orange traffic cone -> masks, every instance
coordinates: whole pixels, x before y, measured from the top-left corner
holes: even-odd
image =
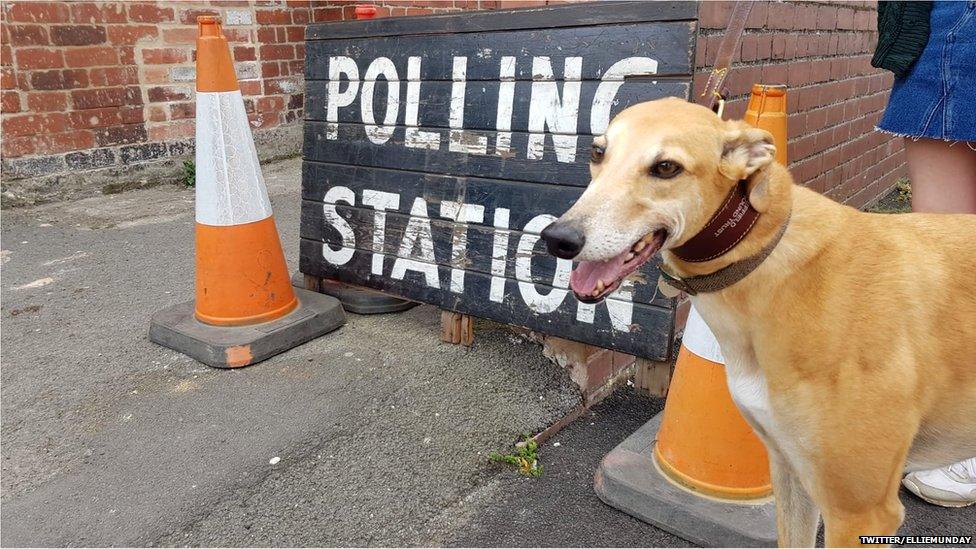
[[[341,326],[345,320],[341,306],[335,298],[292,288],[226,38],[214,16],[198,17],[197,64],[196,190],[196,300],[165,309],[153,317],[149,338],[215,367],[239,367],[257,362]]]
[[[776,544],[775,509],[771,501],[770,471],[765,447],[739,413],[728,390],[723,358],[718,342],[695,309],[691,307],[664,410],[604,458],[596,477],[595,489],[605,502],[697,544],[716,546],[751,546]],[[773,133],[777,150],[776,160],[785,164],[787,159],[786,87],[757,85],[753,86],[745,121]]]

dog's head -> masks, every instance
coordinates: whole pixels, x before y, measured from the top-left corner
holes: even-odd
[[[724,121],[707,108],[674,98],[666,98],[629,107],[613,119],[605,135],[595,138],[590,161],[591,182],[577,202],[564,215],[541,232],[550,252],[560,258],[579,260],[570,278],[570,286],[579,299],[589,302],[601,299],[616,289],[622,280],[638,269],[659,250],[679,246],[701,229],[740,180],[747,179],[773,161],[775,150],[771,134],[738,121]],[[750,185],[750,203],[761,212],[765,210],[763,185]]]

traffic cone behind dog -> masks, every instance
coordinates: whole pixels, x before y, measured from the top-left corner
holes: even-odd
[[[673,480],[688,488],[713,496],[730,499],[762,498],[771,494],[770,472],[765,447],[739,413],[728,390],[723,360],[718,343],[693,306],[689,315],[664,410],[654,456],[661,469]]]
[[[771,493],[770,476],[767,453],[762,443],[742,417],[734,403],[728,390],[722,355],[717,341],[693,306],[685,328],[684,340],[677,359],[655,451],[656,462],[671,479],[687,487],[714,496],[731,499],[745,499],[765,497]],[[754,84],[744,120],[751,125],[767,130],[773,135],[777,161],[785,165],[787,161],[786,86]]]
[[[196,184],[196,300],[165,309],[152,317],[149,339],[216,367],[240,367],[258,362],[341,326],[346,321],[340,302],[330,297],[292,287],[227,41],[215,16],[202,16],[198,18],[197,63]]]
[[[755,127],[767,130],[773,135],[776,148],[776,161],[785,166],[787,162],[787,145],[788,141],[787,124],[786,85],[774,85],[754,84],[752,88],[749,102],[743,120]]]
[[[235,326],[268,321],[282,316],[297,308],[298,302],[292,288],[256,151],[227,42],[215,17],[202,15],[198,20],[197,60],[196,191],[196,318],[212,325]]]

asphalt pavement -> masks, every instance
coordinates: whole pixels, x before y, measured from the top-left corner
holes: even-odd
[[[538,432],[577,406],[581,400],[567,373],[543,357],[539,346],[494,323],[478,322],[473,349],[440,343],[439,311],[426,305],[395,315],[350,316],[345,328],[264,362],[241,370],[215,370],[147,341],[150,314],[166,306],[191,299],[193,284],[193,190],[162,187],[57,204],[3,211],[0,239],[1,350],[0,544],[4,546],[124,545],[215,546],[459,545],[464,546],[685,546],[684,541],[601,504],[592,491],[592,475],[600,458],[662,408],[662,402],[625,388],[542,446],[540,453],[545,469],[541,478],[527,478],[486,459],[489,452],[508,449],[522,434]],[[266,178],[289,264],[297,266],[300,162],[296,159],[265,166]],[[903,493],[908,515],[902,534],[976,534],[976,508],[948,510],[929,506]]]

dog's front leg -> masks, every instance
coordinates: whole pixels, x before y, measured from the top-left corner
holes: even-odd
[[[814,547],[820,515],[818,507],[802,485],[798,476],[782,454],[767,442],[771,474],[776,506],[778,545],[782,547]]]

